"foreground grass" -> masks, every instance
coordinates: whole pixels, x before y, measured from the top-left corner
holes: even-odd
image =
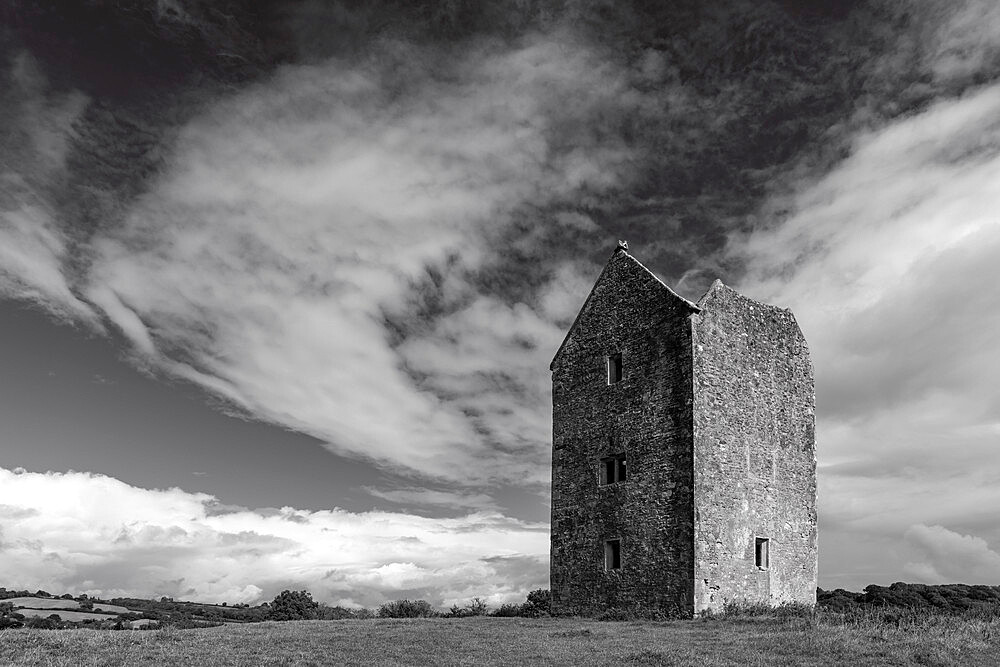
[[[1000,620],[950,617],[880,616],[844,618],[830,613],[814,617],[746,616],[703,621],[638,622],[603,622],[575,619],[517,619],[495,618],[315,621],[234,625],[195,630],[119,631],[68,630],[64,631],[0,630],[0,664],[5,665],[365,665],[501,665],[524,664],[557,665],[914,665],[1000,665]]]

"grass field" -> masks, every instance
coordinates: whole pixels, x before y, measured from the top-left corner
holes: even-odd
[[[4,602],[12,604],[16,608],[25,607],[35,609],[49,609],[58,608],[75,609],[79,608],[80,603],[75,600],[68,600],[57,598],[16,597],[0,600],[0,602]]]
[[[461,619],[388,619],[245,624],[193,630],[119,631],[65,630],[0,630],[0,664],[5,665],[319,665],[709,665],[1000,665],[1000,620],[946,617],[875,617],[847,621],[821,617],[817,618],[752,617],[702,621],[640,622],[602,622],[574,619],[465,618]]]

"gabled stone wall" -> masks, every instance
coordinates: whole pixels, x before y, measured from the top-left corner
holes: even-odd
[[[790,312],[753,301],[716,282],[698,304],[703,310],[693,318],[695,541],[695,611],[720,608],[726,600],[768,603],[795,602],[814,603],[817,578],[817,533],[814,434],[814,388],[812,367],[804,337]],[[766,570],[755,565],[755,539],[759,537],[768,540],[769,561]]]
[[[608,608],[655,609],[690,614],[693,608],[692,379],[690,304],[674,294],[628,254],[618,250],[604,270],[553,363],[553,441],[551,583],[553,610],[563,614],[592,614]],[[622,483],[600,486],[601,457],[626,453],[628,476]],[[621,570],[605,571],[604,540],[621,539]],[[621,352],[624,372],[620,383],[608,385],[606,357]]]

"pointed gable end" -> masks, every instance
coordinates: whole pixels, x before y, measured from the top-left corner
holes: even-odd
[[[728,317],[755,318],[762,321],[764,317],[774,326],[768,325],[768,339],[779,338],[796,341],[796,347],[800,348],[806,345],[804,336],[793,314],[789,309],[765,303],[746,296],[721,281],[717,278],[697,303],[697,307],[705,314],[701,321],[718,319],[716,314],[724,312],[729,313]]]
[[[699,306],[677,294],[627,251],[627,246],[620,243],[605,266],[555,354],[549,369],[554,370],[561,360],[574,346],[575,339],[582,330],[606,330],[611,324],[609,320],[609,304],[623,304],[623,311],[632,311],[642,302],[654,302],[671,305],[693,313],[701,311]],[[633,326],[641,326],[640,322],[620,322]],[[590,320],[606,320],[599,323]]]

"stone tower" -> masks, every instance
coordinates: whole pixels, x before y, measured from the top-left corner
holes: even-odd
[[[619,245],[604,269],[552,361],[553,419],[551,554],[552,605],[555,613],[588,615],[610,608],[671,612],[686,616],[721,607],[725,601],[814,603],[817,579],[817,542],[813,372],[805,340],[791,312],[751,300],[716,281],[696,305],[676,294]]]

